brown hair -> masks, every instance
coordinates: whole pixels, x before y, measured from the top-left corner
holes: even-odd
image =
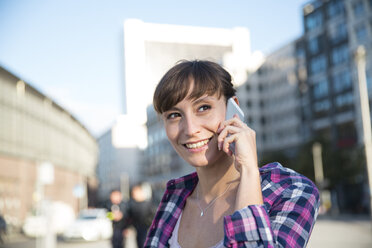
[[[198,98],[206,94],[211,95],[218,93],[218,97],[224,95],[227,101],[230,97],[234,96],[236,91],[233,87],[231,80],[231,75],[223,68],[218,64],[210,61],[196,60],[192,61],[182,60],[170,69],[162,78],[156,88],[153,99],[154,109],[160,114],[168,110],[184,99],[189,92],[190,85],[193,81],[194,86],[189,98],[194,99]]]

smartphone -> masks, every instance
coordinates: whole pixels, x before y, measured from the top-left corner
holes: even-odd
[[[225,120],[228,120],[233,118],[236,113],[243,122],[244,122],[244,114],[240,107],[239,106],[235,101],[233,98],[229,98],[227,102],[226,115]]]
[[[244,113],[239,106],[235,101],[233,98],[229,98],[227,102],[227,104],[225,120],[228,120],[233,118],[236,113],[243,122],[244,122]],[[234,153],[235,153],[235,143],[231,143],[229,147],[230,150]]]

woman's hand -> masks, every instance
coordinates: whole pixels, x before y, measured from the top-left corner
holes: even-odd
[[[229,147],[231,143],[235,142],[235,167],[240,174],[240,182],[239,184],[235,202],[235,210],[239,210],[248,206],[251,205],[263,204],[263,199],[257,159],[256,138],[255,131],[250,128],[238,118],[235,114],[233,119],[227,120],[220,124],[220,126],[217,132],[219,133],[218,140],[218,148],[232,157],[233,154]]]
[[[217,132],[219,133],[218,140],[218,146],[219,150],[222,150],[230,156],[234,154],[229,148],[231,143],[235,143],[235,167],[241,174],[242,168],[248,171],[257,171],[258,169],[257,155],[256,140],[256,135],[255,131],[248,127],[244,122],[239,119],[238,115],[234,115],[234,118],[225,121],[221,123]]]

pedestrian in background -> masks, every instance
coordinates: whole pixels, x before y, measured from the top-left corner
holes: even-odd
[[[123,248],[125,243],[124,240],[124,229],[126,228],[125,217],[127,214],[127,204],[123,201],[121,192],[118,190],[112,190],[110,194],[110,199],[108,203],[106,204],[106,208],[108,211],[108,217],[112,220],[113,234],[111,241],[112,245],[113,248]]]
[[[146,183],[137,183],[132,187],[131,192],[131,199],[129,203],[128,216],[127,214],[128,220],[128,224],[132,225],[135,229],[137,234],[136,239],[137,243],[137,247],[142,248],[144,245],[146,238],[147,232],[150,226],[155,213],[156,208],[153,204],[151,200],[152,193],[151,192],[151,186]]]
[[[231,98],[239,105],[230,74],[218,64],[208,61],[182,61],[170,69],[159,82],[154,94],[154,108],[161,116],[168,139],[177,153],[187,162],[196,169],[196,172],[177,179],[170,180],[149,231],[145,247],[293,247],[305,247],[309,239],[319,209],[319,194],[317,188],[309,179],[275,162],[258,168],[255,132],[251,129],[236,115],[225,121],[227,101]],[[235,149],[230,149],[230,144],[235,144]]]

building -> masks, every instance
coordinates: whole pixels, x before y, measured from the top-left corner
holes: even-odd
[[[95,170],[98,150],[96,140],[80,122],[67,111],[36,89],[0,66],[0,208],[0,212],[5,218],[8,224],[15,226],[20,226],[27,215],[35,212],[35,208],[42,199],[63,202],[71,206],[77,212],[80,208],[87,207],[87,190],[89,192],[95,181]]]
[[[304,29],[304,37],[308,78],[308,89],[307,96],[309,103],[304,110],[307,114],[309,124],[309,132],[314,136],[321,136],[331,141],[334,146],[340,148],[353,147],[363,142],[358,82],[354,54],[358,45],[364,45],[367,51],[371,51],[372,42],[372,1],[358,0],[345,1],[341,0],[332,0],[328,1],[311,1],[303,7]],[[370,100],[372,96],[371,78],[372,74],[372,54],[367,52],[367,75],[369,86]]]
[[[299,146],[303,142],[299,90],[299,73],[304,78],[304,73],[299,71],[304,69],[303,59],[301,67],[301,54],[297,52],[301,40],[297,40],[278,49],[266,57],[265,60],[258,70],[250,74],[246,83],[237,89],[237,94],[242,109],[245,114],[245,121],[250,127],[256,131],[258,153],[261,154],[279,151],[283,151],[289,156],[293,156]]]
[[[114,126],[98,138],[98,144],[100,153],[97,168],[96,170],[99,183],[98,196],[99,201],[102,202],[109,199],[109,196],[112,190],[120,189],[125,199],[129,199],[129,185],[141,180],[140,176],[141,174],[140,160],[142,151],[137,147],[131,145],[133,141],[122,138],[123,130],[120,128],[124,126],[128,127],[128,120],[124,117],[128,116],[119,116]],[[132,132],[136,132],[137,127],[131,127]]]

